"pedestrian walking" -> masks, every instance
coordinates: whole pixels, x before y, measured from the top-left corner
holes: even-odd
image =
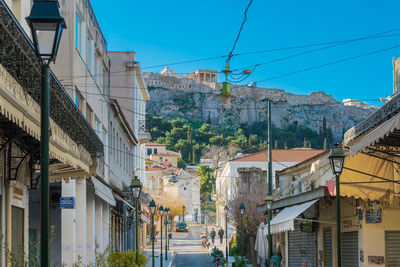
[[[212,245],[214,245],[216,234],[215,230],[213,229],[215,228],[212,228],[210,234],[211,239],[212,241]]]
[[[224,230],[221,228],[223,227],[221,227],[218,232],[218,235],[220,239],[220,244],[224,243],[223,242]]]

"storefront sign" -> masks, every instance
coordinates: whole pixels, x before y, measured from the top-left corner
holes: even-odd
[[[60,200],[60,208],[63,209],[74,209],[75,207],[75,197],[61,197]]]
[[[342,229],[345,230],[350,231],[357,230],[359,226],[359,224],[358,217],[350,217],[341,220]]]
[[[382,210],[380,209],[369,209],[371,210],[366,210],[365,219],[367,224],[371,224],[382,223]]]

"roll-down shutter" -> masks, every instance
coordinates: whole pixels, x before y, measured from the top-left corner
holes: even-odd
[[[294,231],[288,231],[288,251],[289,267],[302,267],[300,266],[317,267],[317,246],[316,248],[317,241],[316,236],[316,232],[306,233],[308,232],[301,232],[300,229],[299,222],[295,220],[295,226]]]
[[[341,240],[342,246],[341,245],[342,253],[342,267],[358,267],[359,260],[358,259],[358,233],[359,232],[356,231],[352,232],[342,232],[341,236]]]
[[[386,261],[386,267],[396,267],[400,266],[400,231],[385,231],[385,241]]]
[[[325,267],[333,267],[333,263],[332,258],[333,258],[332,247],[332,229],[330,228],[324,228],[323,231],[324,249],[324,259]]]

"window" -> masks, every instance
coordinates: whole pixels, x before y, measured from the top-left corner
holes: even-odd
[[[126,170],[126,148],[124,143],[123,145],[123,160],[124,158],[123,163],[123,169]]]
[[[104,141],[102,137],[102,128],[100,120],[96,115],[95,118],[95,129],[96,133],[99,137],[103,143],[104,145]]]
[[[89,105],[87,103],[86,106],[86,118],[90,125],[93,127],[93,111]],[[96,132],[98,129],[97,130],[97,126],[96,124],[96,130],[95,128]],[[97,116],[96,118],[96,122],[97,124]],[[99,135],[98,131],[97,134]]]
[[[154,148],[154,154],[158,154],[158,152],[157,148]]]
[[[119,160],[119,156],[120,154],[118,150],[119,150],[119,141],[118,143],[119,139],[118,138],[119,134],[117,133],[116,132],[116,137],[115,150],[117,157],[116,156],[117,162],[118,164]]]
[[[84,20],[82,14],[78,11],[76,12],[75,23],[76,24],[75,27],[76,27],[75,32],[75,46],[78,51],[83,58],[84,58],[84,50],[85,32],[86,32],[84,26],[85,25]]]
[[[119,141],[120,145],[119,149],[120,153],[120,167],[122,167],[122,150],[123,152],[122,147],[122,140],[120,137]]]
[[[87,44],[86,42],[87,48],[87,54],[86,61],[87,67],[90,73],[94,74],[93,70],[94,64],[94,43],[92,35],[91,36],[90,32],[87,32]]]
[[[153,149],[149,148],[147,150],[147,155],[151,155],[152,154],[152,150]]]
[[[114,150],[116,147],[116,143],[115,139],[116,137],[115,132],[115,128],[113,128],[112,131],[112,146]],[[116,158],[115,154],[116,156],[115,150],[114,153],[114,159]]]
[[[110,138],[111,142],[110,144],[111,146],[110,154],[113,155],[113,147],[114,149],[113,144],[113,131],[112,122],[110,122],[110,129],[109,127],[110,131],[110,136],[111,134]]]
[[[76,105],[81,112],[84,113],[83,111],[84,105],[83,106],[84,100],[83,96],[82,96],[77,88],[76,89],[75,101]]]

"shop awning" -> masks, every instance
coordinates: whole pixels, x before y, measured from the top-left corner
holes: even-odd
[[[91,177],[91,182],[92,180],[95,190],[95,194],[99,196],[102,199],[111,205],[114,206],[116,205],[116,202],[111,189],[106,185],[101,182],[101,181],[94,177]]]
[[[400,176],[396,169],[398,164],[393,162],[393,160],[382,158],[378,155],[362,153],[357,153],[356,155],[348,157],[345,162],[342,174],[340,176],[340,195],[342,196],[359,198],[373,200],[378,200],[386,195],[393,196],[393,193],[398,193],[400,188]]]
[[[363,151],[364,150],[368,147],[374,145],[382,139],[390,134],[396,130],[400,130],[400,113],[383,123],[378,127],[373,130],[364,136],[363,136],[350,145],[349,156],[352,156],[359,152]],[[348,145],[350,144],[345,144]]]
[[[149,218],[143,214],[141,214],[141,217],[142,221],[148,224],[152,223],[151,222]]]
[[[284,208],[280,213],[271,220],[271,231],[272,233],[276,233],[288,231],[293,231],[294,229],[294,221],[296,217],[297,217],[309,208],[315,203],[319,200],[317,199],[313,200],[305,203],[293,206]]]

